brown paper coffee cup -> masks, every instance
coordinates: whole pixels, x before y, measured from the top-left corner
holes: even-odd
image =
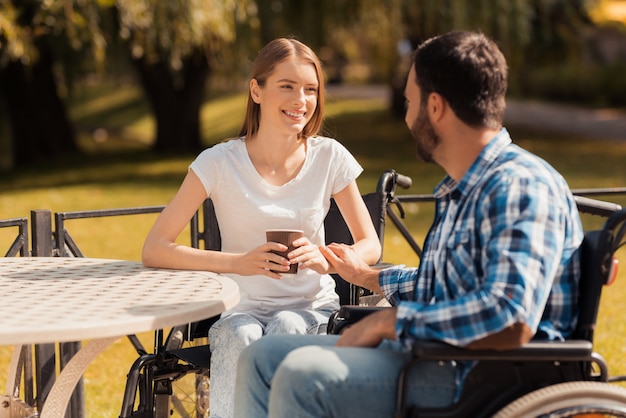
[[[287,254],[295,248],[292,244],[295,240],[303,236],[303,230],[287,229],[273,229],[266,231],[266,238],[268,242],[275,242],[283,244],[287,246],[287,250],[283,252],[277,251],[271,251],[274,253],[287,258]],[[298,264],[296,263],[290,265],[290,269],[287,271],[280,271],[270,270],[276,273],[283,274],[296,274],[298,270]]]

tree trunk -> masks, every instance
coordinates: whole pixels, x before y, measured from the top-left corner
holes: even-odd
[[[141,82],[156,119],[156,137],[153,146],[154,150],[161,153],[179,153],[196,152],[202,148],[200,132],[200,109],[203,102],[206,83],[210,70],[209,63],[206,56],[202,50],[198,49],[195,53],[184,62],[184,71],[178,75],[179,79],[171,72],[166,63],[161,62],[149,63],[143,58],[133,60],[140,76]]]
[[[74,130],[68,118],[64,103],[58,95],[56,83],[53,72],[53,58],[45,43],[39,41],[38,46],[39,52],[39,60],[31,67],[26,67],[18,62],[12,62],[3,69],[0,78],[1,88],[3,89],[11,135],[12,160],[15,165],[23,164],[66,154],[77,150]]]

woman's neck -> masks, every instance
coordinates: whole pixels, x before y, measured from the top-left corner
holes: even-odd
[[[294,137],[290,138],[273,138],[256,136],[246,141],[246,146],[249,157],[258,173],[266,181],[270,184],[279,186],[285,184],[297,176],[303,166],[306,156],[306,140]]]

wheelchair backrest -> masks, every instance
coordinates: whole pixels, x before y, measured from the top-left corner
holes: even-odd
[[[208,198],[203,202],[202,207],[203,231],[195,230],[192,227],[192,243],[202,240],[204,243],[204,249],[208,250],[221,251],[221,236],[217,220],[213,203],[211,199]],[[195,232],[196,237],[193,236]]]
[[[593,342],[593,338],[603,285],[608,284],[613,273],[614,263],[613,259],[615,251],[619,248],[624,238],[624,233],[626,226],[626,208],[612,214],[600,230],[586,232],[581,248],[581,276],[579,286],[579,314],[577,326],[573,336],[574,339],[583,339]]]
[[[325,233],[325,241],[327,245],[333,242],[351,245],[354,241],[347,225],[341,213],[334,200],[335,199],[331,199],[331,205],[324,221]],[[375,192],[364,195],[363,198],[380,241],[381,249],[383,248],[385,225],[387,206],[387,195],[382,192]],[[367,294],[366,290],[351,284],[336,274],[331,275],[336,283],[336,291],[339,296],[341,305],[358,305],[361,294]]]

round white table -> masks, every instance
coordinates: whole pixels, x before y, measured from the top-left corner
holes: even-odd
[[[0,258],[0,284],[3,290],[0,306],[0,345],[17,345],[13,353],[20,353],[20,345],[90,340],[72,359],[60,373],[41,411],[40,418],[63,417],[73,389],[89,364],[97,355],[122,336],[180,325],[215,316],[239,302],[239,291],[235,282],[219,274],[203,271],[179,270],[147,268],[137,262],[104,259],[53,257],[21,257],[17,258]],[[7,394],[15,387],[19,356],[14,354],[10,367]]]

